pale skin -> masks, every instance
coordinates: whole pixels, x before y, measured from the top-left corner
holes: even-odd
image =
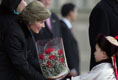
[[[97,43],[95,49],[96,47],[96,52],[95,50],[94,55],[96,62],[99,62],[103,60],[108,59],[108,57],[105,51],[104,51],[100,48],[98,44]]]
[[[69,14],[64,18],[67,18],[71,23],[76,20],[77,16],[77,12],[76,7],[74,10],[69,12]]]
[[[41,29],[45,27],[45,22],[44,24],[45,20],[41,21],[36,21],[28,27],[29,29],[30,30],[35,33],[38,34],[39,33]]]
[[[26,1],[25,0],[21,0],[21,1],[16,10],[16,11],[20,13],[27,5]]]

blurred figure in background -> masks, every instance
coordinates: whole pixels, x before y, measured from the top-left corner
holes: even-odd
[[[79,75],[79,56],[78,45],[76,39],[75,39],[73,34],[72,31],[72,25],[71,23],[75,20],[76,20],[77,15],[77,11],[75,5],[71,3],[66,3],[68,4],[64,4],[62,7],[61,12],[62,17],[63,17],[61,21],[60,20],[61,26],[62,36],[64,44],[65,51],[67,59],[67,61],[70,71],[68,75],[66,76],[68,77],[75,76]]]
[[[61,37],[60,25],[58,17],[53,13],[52,13],[50,17],[46,20],[45,24],[45,28],[42,29],[39,34],[34,34],[35,36],[36,41],[37,40],[48,39],[56,37]],[[52,0],[37,0],[40,1],[47,7],[45,8],[50,8]]]
[[[94,59],[95,44],[95,39],[98,34],[101,33],[105,34],[106,36],[108,35],[113,36],[118,35],[118,0],[101,0],[95,7],[92,11],[91,15],[90,16],[90,20],[89,33],[89,37],[91,49],[91,58],[90,69],[94,66],[96,65],[95,58]]]

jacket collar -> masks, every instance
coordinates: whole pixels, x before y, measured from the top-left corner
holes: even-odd
[[[33,35],[29,29],[28,29],[27,25],[26,25],[21,22],[19,21],[21,20],[17,20],[20,22],[18,22],[20,25],[23,31],[26,38],[30,37],[34,36]]]
[[[67,26],[69,29],[72,29],[72,25],[70,21],[67,19],[63,17],[62,20]]]

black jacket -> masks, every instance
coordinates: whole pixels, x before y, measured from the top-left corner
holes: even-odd
[[[53,13],[52,14],[50,18],[51,19],[52,31],[50,31],[46,23],[45,24],[45,28],[42,29],[39,33],[40,34],[34,34],[36,40],[40,40],[49,39],[56,37],[61,37],[60,24],[58,17]]]
[[[74,36],[70,30],[67,26],[63,21],[60,21],[61,25],[62,36],[64,44],[64,47],[66,56],[68,65],[70,70],[72,69],[76,69],[76,70],[78,73],[79,75],[79,52],[77,42],[75,38],[74,37]]]
[[[15,14],[13,12],[15,11],[13,10],[17,10],[16,9],[20,3],[22,1],[20,0],[2,0],[2,2],[0,6],[0,13],[5,14]]]
[[[92,68],[96,63],[94,58],[95,44],[96,36],[100,33],[104,33],[107,37],[107,35],[114,36],[118,35],[118,2],[115,0],[101,0],[95,7],[92,11],[90,17],[90,22],[89,31],[89,35],[91,50],[91,63],[90,68]]]
[[[4,3],[1,5],[0,10],[0,80],[45,80],[43,76],[42,76],[40,72],[40,68],[36,51],[34,46],[34,42],[33,41],[32,36],[26,26],[20,24],[17,18],[17,17],[18,16],[13,14],[13,10],[14,10],[21,0],[3,0]],[[31,51],[31,48],[34,48],[34,51]],[[6,11],[3,9],[1,8],[4,8],[8,10]],[[18,3],[16,2],[19,1]]]

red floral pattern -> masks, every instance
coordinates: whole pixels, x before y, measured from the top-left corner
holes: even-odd
[[[50,56],[49,57],[50,60],[55,60],[55,55],[52,55]]]
[[[118,39],[118,35],[114,37],[117,41]]]
[[[47,62],[48,69],[49,68],[53,67],[52,66],[51,62]]]
[[[37,58],[39,58],[39,62],[40,64],[41,70],[44,76],[48,79],[54,79],[58,78],[61,79],[63,75],[64,76],[67,75],[69,70],[67,64],[66,59],[65,52],[63,48],[64,48],[62,44],[63,44],[63,42],[61,38],[57,39],[59,38],[57,38],[52,40],[50,38],[49,42],[48,40],[41,40],[37,41],[38,51],[39,49],[38,53],[39,57]]]
[[[63,54],[63,50],[59,49],[61,50],[58,50],[58,55],[62,56]]]
[[[64,58],[60,58],[57,60],[61,63],[64,63]]]
[[[46,49],[45,52],[47,54],[49,54],[53,51],[55,50],[52,48],[48,48],[50,49]]]
[[[45,56],[43,54],[38,57],[42,60],[46,59],[45,58]]]

